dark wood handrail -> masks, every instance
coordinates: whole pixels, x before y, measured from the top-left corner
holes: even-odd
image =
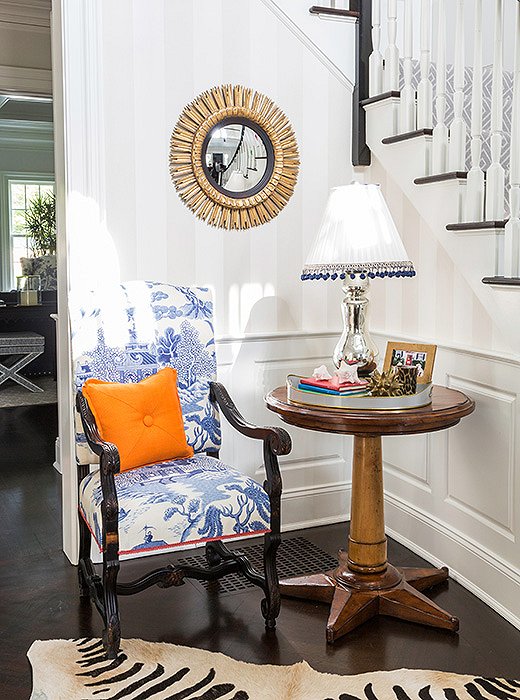
[[[359,18],[359,12],[355,11],[351,9],[347,9],[337,8],[329,6],[311,6],[309,10],[310,14],[323,15],[327,15],[339,17],[344,17],[356,19]]]
[[[353,94],[352,133],[352,165],[357,166],[366,166],[371,164],[371,153],[366,141],[366,120],[365,111],[361,103],[369,97],[369,57],[372,51],[372,0],[351,0],[350,5],[351,11],[357,12],[359,16],[356,29],[355,66],[355,84]]]

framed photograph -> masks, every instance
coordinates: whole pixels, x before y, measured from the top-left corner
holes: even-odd
[[[437,346],[435,345],[413,344],[409,343],[389,342],[387,344],[383,369],[387,371],[393,367],[406,366],[418,366],[417,378],[417,382],[421,384],[431,382]]]

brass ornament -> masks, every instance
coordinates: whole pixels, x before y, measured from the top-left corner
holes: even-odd
[[[368,379],[369,384],[368,386],[371,396],[387,397],[390,396],[401,396],[404,394],[402,383],[395,375],[394,371],[392,370],[380,372],[375,369]]]
[[[281,211],[293,194],[299,168],[298,148],[292,127],[286,115],[266,96],[249,88],[238,85],[223,85],[211,89],[197,96],[182,112],[171,136],[169,165],[172,181],[182,201],[201,219],[212,226],[227,229],[245,229],[267,223]],[[274,157],[272,173],[268,181],[260,191],[249,197],[231,197],[217,190],[207,177],[202,164],[203,144],[210,131],[222,121],[231,117],[246,118],[263,129],[271,143]]]

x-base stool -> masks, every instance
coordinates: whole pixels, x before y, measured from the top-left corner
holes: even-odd
[[[44,352],[45,346],[45,339],[42,335],[29,331],[21,331],[23,332],[0,333],[0,357],[5,356],[10,358],[20,355],[20,359],[14,361],[7,365],[0,361],[0,385],[10,379],[32,392],[41,392],[44,390],[18,373],[36,358]]]

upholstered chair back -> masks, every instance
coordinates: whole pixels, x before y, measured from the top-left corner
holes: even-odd
[[[187,440],[196,452],[219,449],[221,440],[219,415],[209,400],[209,383],[216,379],[216,364],[213,325],[213,305],[210,290],[198,287],[182,287],[153,282],[136,281],[93,292],[82,293],[76,298],[72,296],[70,308],[74,388],[80,390],[85,380],[92,377],[113,382],[136,382],[166,366],[173,366],[178,372],[178,390],[182,407]],[[76,444],[78,461],[83,464],[96,463],[98,458],[88,448],[80,421],[76,419]]]

